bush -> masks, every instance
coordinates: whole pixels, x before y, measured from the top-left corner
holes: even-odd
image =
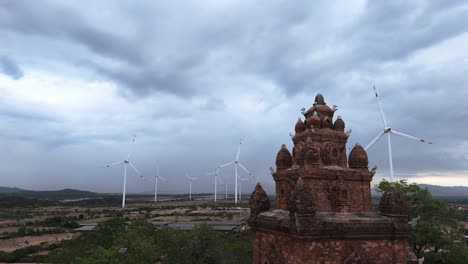
[[[85,233],[79,237],[64,242],[62,247],[52,252],[46,260],[51,263],[157,263],[168,264],[177,263],[182,264],[187,263],[252,263],[252,240],[250,234],[226,234],[217,232],[207,225],[201,225],[190,231],[184,231],[168,228],[158,230],[152,225],[142,220],[128,222],[123,218],[114,218],[99,224],[94,232]],[[118,252],[120,248],[127,248],[126,252],[122,254]]]

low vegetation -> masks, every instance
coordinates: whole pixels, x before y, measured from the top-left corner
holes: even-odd
[[[463,230],[459,230],[459,223],[464,217],[464,212],[448,206],[446,202],[442,200],[433,198],[430,192],[426,189],[421,188],[414,183],[410,184],[405,180],[400,180],[394,184],[404,195],[409,207],[409,215],[415,225],[410,234],[410,244],[416,255],[420,258],[424,257],[424,264],[439,263],[468,263],[468,248],[463,239]],[[384,180],[377,185],[377,191],[382,193],[390,187],[390,182]]]
[[[114,218],[99,224],[94,232],[85,233],[80,236],[69,241],[64,241],[63,246],[53,251],[46,260],[51,263],[82,263],[86,264],[141,263],[177,263],[182,264],[187,263],[252,263],[252,240],[249,233],[226,234],[215,231],[207,225],[200,225],[190,232],[167,228],[156,230],[154,226],[142,220],[127,221],[123,218]]]

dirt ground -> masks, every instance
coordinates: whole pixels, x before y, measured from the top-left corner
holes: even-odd
[[[144,219],[150,221],[187,221],[206,220],[219,221],[223,220],[236,221],[240,221],[248,218],[249,210],[245,201],[238,206],[234,206],[233,201],[220,200],[216,204],[211,200],[204,199],[188,200],[162,200],[155,203],[147,198],[142,199],[128,199],[126,208],[122,209],[119,205],[111,206],[52,206],[36,208],[25,208],[3,209],[3,215],[9,215],[9,218],[0,219],[0,237],[5,236],[12,237],[8,239],[0,239],[0,251],[11,252],[15,250],[29,246],[40,245],[49,245],[63,240],[67,240],[80,235],[79,233],[75,233],[72,228],[41,226],[44,220],[54,217],[62,217],[68,220],[73,221],[81,225],[98,223],[116,217],[127,217],[131,219]],[[43,230],[57,228],[62,228],[65,232],[56,234],[30,235],[24,236],[15,234],[21,227]],[[36,255],[47,254],[48,250],[35,253]]]
[[[39,236],[28,236],[15,238],[1,241],[0,246],[0,251],[11,252],[17,249],[29,246],[39,245],[42,243],[48,243],[46,244],[54,243],[60,241],[71,239],[78,234],[74,233],[63,233],[61,234],[50,234]]]

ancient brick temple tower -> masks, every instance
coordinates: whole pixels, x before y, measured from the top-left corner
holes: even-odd
[[[295,134],[292,138],[294,145],[292,153],[283,144],[276,157],[276,171],[272,168],[272,175],[276,183],[276,209],[270,209],[270,204],[266,193],[258,183],[250,199],[251,214],[250,222],[255,234],[254,251],[254,264],[297,263],[414,263],[415,257],[408,248],[407,241],[409,229],[406,205],[401,195],[394,187],[383,195],[380,202],[380,213],[372,212],[370,184],[376,168],[369,171],[367,154],[359,144],[355,145],[347,158],[346,145],[349,133],[344,132],[345,124],[339,115],[333,123],[335,107],[331,108],[327,106],[322,95],[318,94],[312,107],[303,113],[306,121],[299,119],[295,126]]]

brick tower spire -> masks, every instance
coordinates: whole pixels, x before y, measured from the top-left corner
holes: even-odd
[[[406,263],[415,259],[409,252],[406,241],[408,236],[407,213],[400,194],[393,188],[382,197],[381,206],[382,213],[372,212],[370,184],[376,169],[369,171],[367,152],[357,143],[347,156],[346,145],[350,132],[345,132],[345,123],[339,115],[333,123],[336,106],[330,109],[322,95],[318,93],[312,106],[307,110],[303,109],[304,121],[300,119],[295,124],[295,134],[292,138],[294,145],[291,153],[283,143],[276,157],[276,170],[272,170],[272,175],[276,185],[276,209],[262,211],[252,210],[251,224],[255,233],[254,256],[254,263],[268,264],[279,263]],[[258,203],[259,197],[265,197],[264,191],[256,188],[251,198],[252,208],[257,208],[253,205]]]

